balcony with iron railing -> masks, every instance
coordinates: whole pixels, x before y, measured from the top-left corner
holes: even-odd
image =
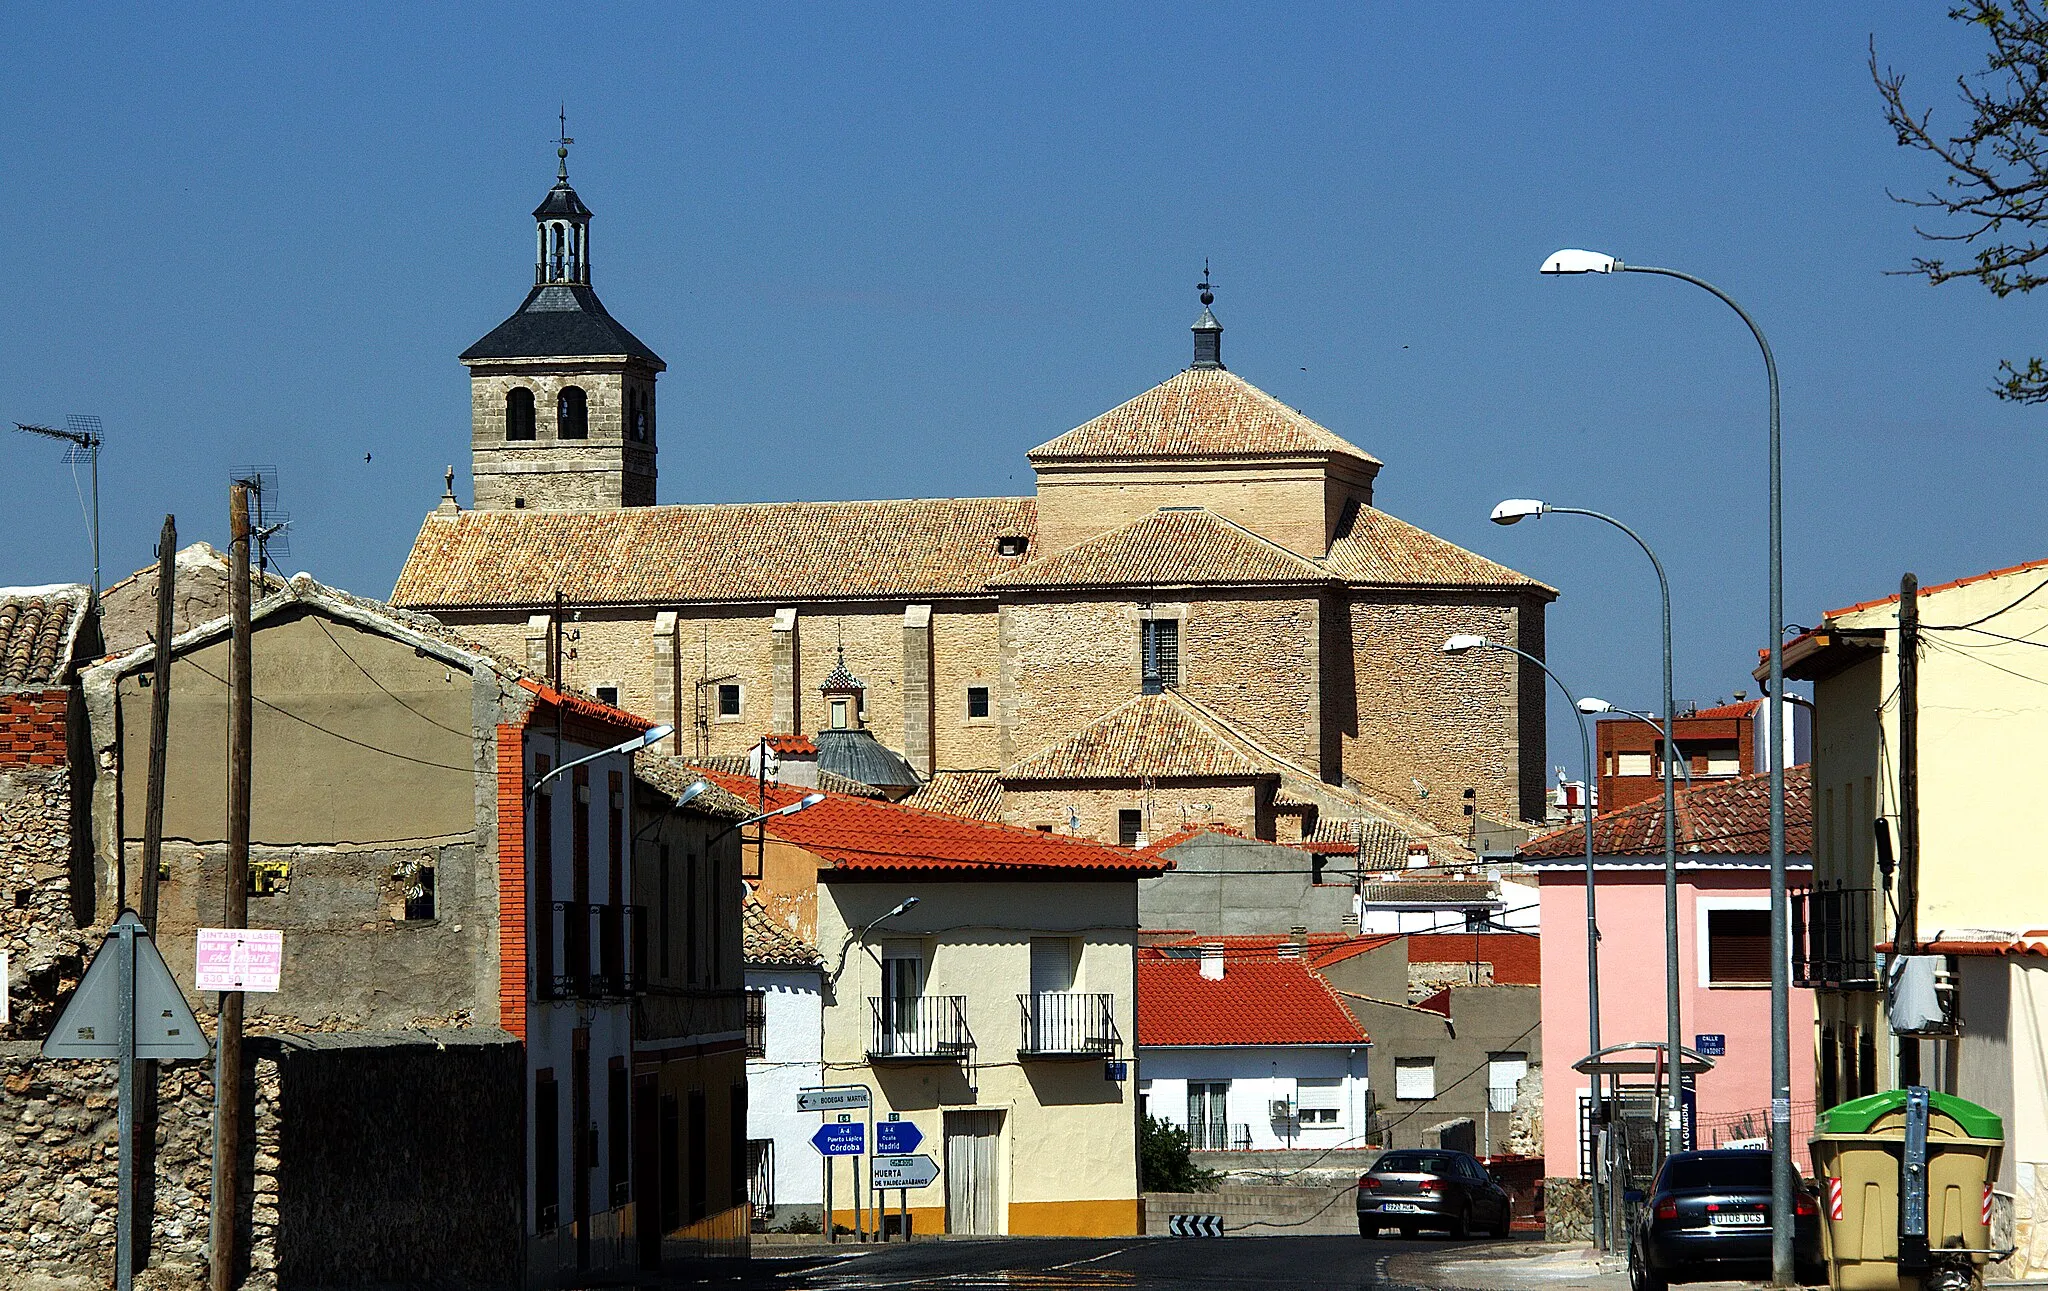
[[[567,1000],[619,999],[639,994],[644,987],[642,971],[646,941],[644,908],[639,906],[569,901],[550,902],[548,920],[535,931],[544,940],[537,949],[536,995],[542,999]]]
[[[1199,1122],[1188,1127],[1189,1147],[1190,1151],[1245,1151],[1251,1148],[1252,1138],[1250,1125],[1241,1123]]]
[[[976,1045],[967,1023],[965,996],[923,996],[914,998],[890,997],[869,997],[871,1008],[871,1037],[866,1056],[872,1061],[957,1061],[966,1058]]]
[[[1878,894],[1867,888],[1830,888],[1792,894],[1791,907],[1791,933],[1794,981],[1800,987],[1846,990],[1873,990],[1878,986],[1873,919]]]
[[[1098,1058],[1116,1054],[1122,1039],[1114,1021],[1114,997],[1109,993],[1041,992],[1019,995],[1021,1022],[1019,1056],[1045,1059]]]

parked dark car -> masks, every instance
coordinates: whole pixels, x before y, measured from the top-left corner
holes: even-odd
[[[1672,1282],[1768,1278],[1770,1265],[1771,1155],[1765,1150],[1709,1150],[1678,1153],[1667,1157],[1648,1194],[1630,1193],[1627,1200],[1640,1204],[1628,1252],[1633,1291],[1663,1291]],[[1826,1282],[1821,1250],[1818,1209],[1813,1196],[1803,1188],[1795,1194],[1794,1259],[1801,1282]]]
[[[1384,1152],[1359,1180],[1356,1204],[1360,1236],[1375,1238],[1382,1227],[1395,1227],[1406,1237],[1425,1229],[1443,1231],[1460,1238],[1478,1231],[1505,1238],[1511,1225],[1510,1195],[1493,1179],[1479,1161],[1466,1153],[1443,1149],[1403,1149]]]

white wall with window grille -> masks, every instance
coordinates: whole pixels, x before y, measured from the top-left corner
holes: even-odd
[[[1303,1047],[1267,1046],[1166,1047],[1148,1045],[1137,1054],[1146,1078],[1143,1094],[1147,1114],[1188,1130],[1194,1146],[1204,1150],[1324,1150],[1364,1130],[1368,1112],[1367,1051],[1364,1046],[1316,1046]],[[1275,1104],[1291,1107],[1296,1115],[1282,1118],[1272,1115]]]
[[[1497,1052],[1489,1055],[1487,1070],[1487,1105],[1489,1111],[1499,1113],[1512,1112],[1523,1080],[1527,1076],[1528,1064],[1526,1052]]]

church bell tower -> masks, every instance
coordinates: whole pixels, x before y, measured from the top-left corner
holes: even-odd
[[[515,313],[460,355],[472,379],[474,505],[478,509],[588,510],[654,505],[656,498],[656,382],[665,362],[607,312],[591,286],[591,212],[568,181],[566,162],[570,138],[559,139],[557,181],[535,211],[537,255],[533,288]]]

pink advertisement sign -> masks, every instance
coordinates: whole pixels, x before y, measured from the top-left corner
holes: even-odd
[[[279,988],[283,955],[282,932],[278,930],[201,928],[197,930],[195,989],[201,991],[276,992]]]

